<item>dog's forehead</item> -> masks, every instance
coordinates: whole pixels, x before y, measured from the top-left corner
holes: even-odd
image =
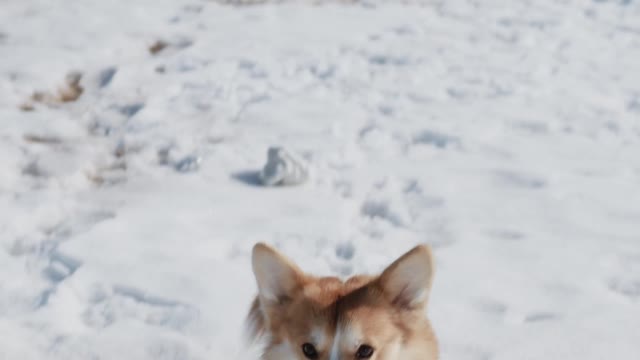
[[[306,284],[303,288],[304,297],[310,301],[315,305],[319,307],[327,307],[334,303],[339,298],[343,283],[339,278],[328,277],[324,278],[320,278],[314,279]]]
[[[303,290],[305,297],[319,307],[327,307],[335,304],[338,300],[347,296],[356,290],[368,284],[373,278],[368,276],[355,276],[344,281],[336,277],[329,277],[313,278],[304,285]]]

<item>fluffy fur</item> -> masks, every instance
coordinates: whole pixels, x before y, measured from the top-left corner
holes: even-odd
[[[292,262],[270,246],[260,243],[253,248],[252,263],[258,287],[258,292],[248,316],[249,333],[251,340],[262,339],[266,344],[261,360],[302,360],[306,359],[329,360],[365,359],[380,360],[438,360],[438,346],[436,338],[426,315],[426,309],[433,276],[433,258],[429,247],[423,245],[415,247],[390,265],[378,276],[356,276],[344,281],[334,277],[316,277],[305,273]],[[358,352],[363,345],[373,347],[373,355],[364,357]],[[318,355],[312,356],[304,355],[303,344],[311,344]]]

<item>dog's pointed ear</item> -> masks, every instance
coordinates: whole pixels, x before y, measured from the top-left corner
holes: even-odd
[[[395,306],[408,309],[412,309],[426,307],[432,283],[434,271],[433,258],[430,247],[423,245],[419,245],[403,255],[385,269],[378,279],[381,288],[386,298]]]
[[[259,243],[254,246],[252,253],[252,264],[253,270],[257,283],[259,294],[261,301],[265,301],[269,304],[280,304],[288,301],[301,286],[304,275],[302,271],[292,262],[273,248],[263,243]]]

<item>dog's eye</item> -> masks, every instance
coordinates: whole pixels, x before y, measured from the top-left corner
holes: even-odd
[[[302,350],[305,356],[309,359],[317,359],[318,357],[318,353],[314,345],[313,345],[309,343],[306,343],[302,345]]]
[[[367,359],[371,357],[373,355],[374,351],[373,347],[372,347],[368,345],[361,345],[358,349],[356,353],[356,358],[359,359]]]

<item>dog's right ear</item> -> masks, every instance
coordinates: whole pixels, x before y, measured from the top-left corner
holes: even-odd
[[[402,256],[389,266],[381,275],[378,280],[384,293],[393,304],[401,308],[408,309],[422,308],[426,306],[432,282],[434,272],[433,257],[430,247],[425,245],[421,245],[414,248]]]
[[[304,277],[303,272],[293,263],[273,248],[263,243],[259,243],[254,246],[252,254],[252,264],[253,270],[257,283],[259,294],[261,301],[273,305],[285,303],[292,298],[295,292],[301,287]]]

